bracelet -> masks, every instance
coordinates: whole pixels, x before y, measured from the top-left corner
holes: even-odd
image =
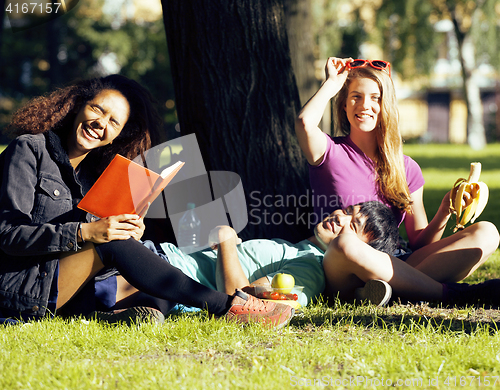
[[[82,222],[79,222],[77,230],[77,235],[78,233],[79,232],[82,243],[83,244],[85,244],[85,240],[83,239],[82,226]]]

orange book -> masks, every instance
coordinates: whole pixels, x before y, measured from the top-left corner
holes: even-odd
[[[132,161],[120,155],[116,155],[98,179],[77,206],[83,210],[101,218],[123,214],[136,214],[142,217],[147,211],[150,205],[178,172],[185,163],[180,161],[166,168],[159,174]]]

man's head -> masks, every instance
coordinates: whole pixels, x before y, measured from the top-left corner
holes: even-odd
[[[354,233],[363,241],[375,249],[392,255],[399,245],[399,230],[393,213],[389,207],[377,201],[369,201],[342,209],[336,210],[315,227],[314,232],[316,237],[325,250],[329,243],[340,234],[347,233]]]

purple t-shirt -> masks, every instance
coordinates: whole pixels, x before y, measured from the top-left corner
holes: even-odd
[[[376,185],[373,161],[362,152],[352,141],[350,137],[331,137],[325,133],[327,140],[326,151],[322,162],[316,166],[309,166],[310,182],[311,186],[314,211],[318,222],[337,209],[346,207],[366,201],[377,200],[391,207],[399,226],[404,218],[404,213],[395,207],[390,205],[385,198],[381,198],[378,194],[378,186]],[[411,158],[404,154],[405,171],[410,193],[414,192],[423,186],[425,182],[419,165]]]

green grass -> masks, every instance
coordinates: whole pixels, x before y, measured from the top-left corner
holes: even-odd
[[[387,308],[335,304],[331,307],[319,303],[306,309],[292,320],[291,325],[279,332],[270,331],[258,325],[243,327],[211,319],[204,313],[170,316],[163,325],[112,326],[92,321],[55,319],[20,325],[0,327],[0,389],[266,389],[312,388],[368,389],[389,388],[388,383],[395,388],[416,389],[500,387],[500,315],[498,311],[478,308],[445,309],[419,305],[394,305]],[[404,150],[422,166],[426,183],[424,199],[430,218],[445,194],[458,177],[467,177],[470,161],[481,161],[483,165],[482,179],[489,185],[491,192],[489,204],[481,218],[492,221],[499,227],[500,219],[496,197],[500,190],[500,145],[491,145],[479,153],[462,146],[442,145],[406,145]],[[474,282],[500,276],[500,254],[499,250],[467,281]]]
[[[498,347],[500,340],[496,324],[489,322],[473,322],[469,318],[474,312],[468,309],[429,315],[425,307],[398,305],[383,309],[366,306],[337,305],[332,308],[317,304],[294,318],[292,324],[280,332],[269,331],[256,324],[245,328],[218,320],[209,319],[204,313],[173,316],[163,325],[111,326],[90,321],[55,319],[0,329],[1,372],[0,385],[3,389],[211,389],[274,389],[298,387],[310,383],[335,384],[335,380],[345,380],[355,386],[331,386],[335,388],[377,388],[366,384],[366,380],[373,381],[422,381],[424,386],[399,386],[407,388],[431,388],[428,381],[438,377],[441,389],[447,377],[473,376],[476,383],[488,377],[500,376]]]
[[[471,162],[478,161],[482,163],[482,171],[480,179],[488,185],[490,191],[488,204],[478,220],[488,220],[500,227],[500,144],[489,144],[484,150],[476,151],[465,145],[409,144],[404,146],[404,153],[413,158],[421,166],[426,183],[424,187],[424,202],[429,220],[433,217],[446,193],[450,190],[457,179],[462,177],[468,178]],[[448,224],[445,236],[452,234],[454,218]]]

